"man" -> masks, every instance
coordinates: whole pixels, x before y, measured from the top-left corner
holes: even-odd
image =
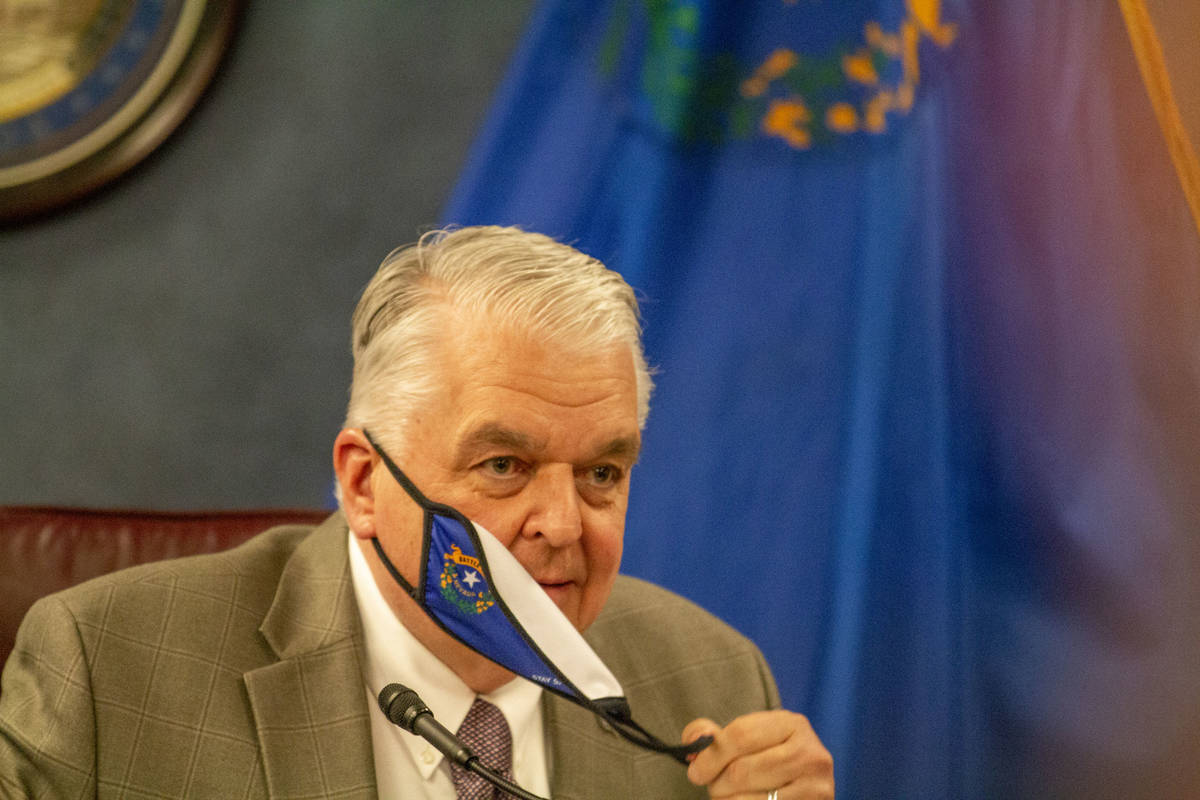
[[[636,461],[651,388],[632,291],[619,276],[570,247],[516,229],[472,228],[434,234],[389,256],[364,292],[353,319],[354,374],[346,424],[333,445],[341,511],[314,530],[275,529],[228,553],[137,567],[45,599],[31,610],[5,672],[0,714],[0,786],[14,796],[353,797],[454,798],[458,776],[439,754],[386,721],[373,699],[392,680],[414,687],[451,730],[475,713],[477,696],[503,712],[504,738],[511,738],[514,779],[536,793],[557,798],[791,798],[832,796],[832,762],[803,716],[776,709],[779,695],[754,645],[694,606],[655,587],[618,576],[630,473]],[[456,509],[495,535],[596,650],[625,688],[635,719],[659,736],[714,737],[687,767],[627,744],[590,712],[513,675],[454,639],[425,614],[386,567],[382,553],[407,584],[418,584],[423,541],[423,510],[384,462],[385,453],[423,496]]]

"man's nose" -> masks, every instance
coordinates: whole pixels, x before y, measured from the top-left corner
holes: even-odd
[[[551,464],[541,466],[526,488],[531,505],[522,534],[528,537],[543,536],[552,546],[559,547],[572,543],[582,536],[582,524],[580,502],[573,469],[570,464]]]

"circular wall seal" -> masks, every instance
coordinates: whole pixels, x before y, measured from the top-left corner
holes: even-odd
[[[213,76],[232,36],[243,0],[0,0],[0,220],[7,221],[43,212],[89,193],[129,169],[160,144],[190,111]]]

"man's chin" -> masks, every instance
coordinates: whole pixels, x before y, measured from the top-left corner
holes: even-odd
[[[505,685],[515,678],[515,674],[485,658],[486,664],[482,665],[468,677],[460,676],[469,687],[478,694],[487,694]]]

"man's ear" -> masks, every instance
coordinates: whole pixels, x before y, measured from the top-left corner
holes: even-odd
[[[361,540],[375,537],[375,493],[372,478],[376,465],[380,463],[373,448],[360,429],[342,429],[336,438],[333,449],[333,464],[341,494],[341,504],[351,531]]]

